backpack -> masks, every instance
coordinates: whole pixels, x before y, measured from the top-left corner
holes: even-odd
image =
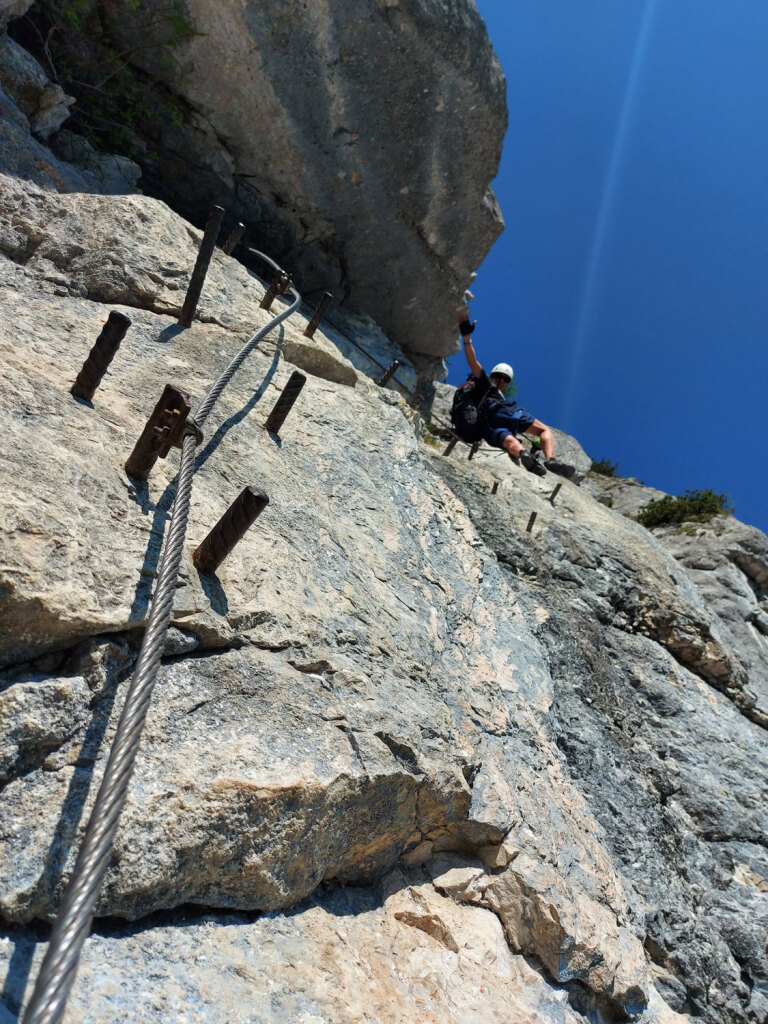
[[[451,411],[451,421],[455,431],[459,438],[466,443],[472,444],[482,439],[482,427],[478,413],[478,408],[474,398],[475,380],[468,380],[457,388],[453,400]]]

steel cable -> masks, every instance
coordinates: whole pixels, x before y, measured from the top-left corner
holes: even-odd
[[[195,465],[196,437],[190,432],[183,437],[176,492],[170,524],[158,571],[157,583],[143,641],[102,779],[78,854],[24,1018],[24,1024],[57,1024],[61,1021],[76,973],[82,948],[89,931],[138,751],[141,735],[158,673],[167,629],[170,621],[189,514]],[[302,299],[291,285],[294,302],[250,338],[207,393],[195,418],[197,425],[202,426],[223,390],[261,339],[295,311]],[[259,254],[276,269],[281,270],[269,257]]]

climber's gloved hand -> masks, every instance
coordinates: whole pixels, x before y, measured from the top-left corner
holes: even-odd
[[[475,329],[477,321],[470,322],[469,318],[465,316],[458,321],[461,334],[464,337],[471,335]]]

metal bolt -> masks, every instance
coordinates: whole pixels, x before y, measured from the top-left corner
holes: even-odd
[[[135,479],[145,480],[159,457],[165,458],[173,445],[181,437],[191,406],[190,397],[187,392],[173,385],[166,385],[164,392],[157,404],[125,465],[125,469],[128,475]]]
[[[492,486],[492,491],[490,492],[494,495],[497,493],[499,485],[499,481],[495,481]]]
[[[399,360],[394,360],[387,369],[376,381],[378,386],[382,387],[388,383],[388,382],[393,376],[400,365]]]
[[[554,501],[562,486],[562,484],[558,483],[551,494],[548,499],[552,505]]]
[[[245,232],[245,225],[241,222],[238,223],[231,233],[222,247],[222,251],[229,256],[240,240]]]
[[[291,282],[289,276],[283,272],[279,272],[276,276],[260,303],[260,308],[264,309],[269,312],[273,301],[278,294],[282,294],[290,286]]]
[[[75,397],[90,401],[117,351],[131,323],[127,316],[117,311],[111,311],[109,316],[70,390]]]
[[[449,442],[442,454],[445,456],[449,456],[455,447],[458,442],[458,438],[454,437]]]
[[[195,565],[201,572],[213,573],[234,548],[269,502],[269,498],[265,492],[249,486],[244,489],[191,556]]]
[[[221,226],[224,214],[223,207],[213,206],[210,212],[194,268],[190,280],[179,321],[182,326],[187,328],[191,326],[197,307],[216,242]]]
[[[306,381],[306,376],[298,371],[294,371],[291,375],[281,394],[277,400],[265,423],[265,428],[272,433],[278,434],[280,429],[298,397]]]
[[[530,533],[535,523],[537,516],[536,511],[533,511],[530,516],[526,529],[526,532]]]
[[[304,332],[305,336],[311,339],[325,314],[333,299],[332,293],[325,292],[322,297],[311,318]]]
[[[477,441],[477,442],[473,443],[468,456],[468,460],[472,460],[475,454],[476,454],[480,447],[481,442]]]

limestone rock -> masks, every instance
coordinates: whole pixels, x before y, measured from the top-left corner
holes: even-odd
[[[201,645],[166,667],[134,784],[100,911],[134,917],[184,903],[271,910],[291,905],[324,881],[365,881],[378,875],[413,846],[462,849],[498,843],[512,823],[505,764],[520,729],[530,739],[530,776],[554,806],[566,781],[545,769],[557,756],[542,730],[547,701],[547,672],[521,619],[495,620],[492,611],[503,584],[495,560],[466,542],[473,534],[464,510],[421,461],[417,438],[396,397],[309,377],[300,409],[286,424],[278,446],[257,423],[264,414],[259,402],[290,370],[269,347],[224,395],[217,421],[200,454],[201,469],[189,542],[191,551],[234,493],[253,480],[253,452],[258,451],[258,482],[271,496],[270,508],[214,578],[201,577],[186,560],[174,612],[174,625]],[[163,308],[172,278],[143,268],[166,268],[178,238],[170,213],[145,198],[55,197],[30,190],[9,220],[10,251],[20,259],[34,238],[34,255],[16,268],[4,309],[15,330],[6,351],[10,451],[4,490],[15,511],[4,519],[5,563],[18,569],[4,578],[5,660],[14,662],[62,649],[88,635],[129,630],[143,620],[172,490],[172,465],[162,465],[146,485],[132,485],[120,468],[142,413],[161,389],[169,365],[194,395],[202,393],[213,366],[239,345],[240,326],[224,327],[224,299],[237,287],[244,300],[238,316],[265,319],[256,302],[263,288],[231,260],[217,259],[214,271],[223,283],[209,323],[162,341],[164,318],[143,308],[92,407],[75,402],[67,392],[74,343],[86,349],[103,314],[70,283]],[[78,664],[48,665],[46,686],[81,702],[70,710],[71,732],[44,720],[24,688],[30,669],[6,675],[12,732],[36,729],[23,752],[24,773],[10,778],[3,791],[3,816],[24,826],[2,834],[3,915],[20,921],[52,914],[82,828],[120,703],[122,662],[92,698]],[[23,295],[64,244],[83,249],[61,258],[63,295],[40,292],[33,322],[23,316]],[[561,826],[587,858],[599,856],[599,876],[611,870],[577,814],[567,814]],[[115,226],[151,222],[154,249],[139,239],[131,252],[116,239]],[[579,895],[564,884],[562,911],[573,920]],[[629,913],[617,878],[613,914]],[[23,474],[33,464],[36,478],[50,481],[41,494]],[[616,981],[613,967],[594,983],[607,991]],[[200,661],[199,649],[236,648]],[[567,929],[557,939],[569,963]],[[617,935],[604,930],[591,938],[611,943]],[[58,496],[54,507],[44,499],[52,485]],[[45,839],[59,835],[54,858]],[[538,864],[543,851],[532,845],[529,856]],[[643,963],[636,940],[631,962]],[[615,965],[618,955],[593,954]]]
[[[31,136],[29,122],[26,116],[9,96],[0,87],[0,171],[5,176],[13,176],[35,182],[43,188],[70,192],[95,190],[94,183],[89,176],[57,158],[47,147]]]
[[[757,688],[766,566],[763,536],[736,523],[715,524],[701,549],[655,535],[567,480],[551,502],[552,485],[489,453],[447,459],[422,440],[400,392],[371,384],[371,356],[352,357],[366,323],[320,328],[316,352],[302,340],[307,307],[264,341],[222,396],[199,449],[191,518],[166,652],[91,939],[73,998],[72,1019],[287,1020],[528,1020],[566,1024],[631,1017],[647,1024],[671,1024],[692,1015],[703,1024],[750,1024],[764,1016],[768,775]],[[61,196],[4,178],[0,192],[0,372],[6,458],[0,462],[0,723],[0,914],[5,924],[3,1002],[15,1015],[45,922],[54,915],[92,804],[140,639],[174,493],[175,451],[140,485],[121,468],[146,417],[169,377],[200,399],[210,382],[268,314],[258,307],[266,282],[217,252],[194,327],[179,332],[173,323],[200,234],[148,197]],[[249,483],[266,489],[271,503],[216,574],[199,574],[189,556],[236,494]],[[113,302],[134,321],[93,403],[76,402],[67,390]],[[309,380],[278,438],[262,429],[267,413],[293,368],[286,354],[305,363]],[[374,331],[376,361],[397,350]],[[728,603],[707,589],[715,576],[733,593]]]
[[[58,85],[51,83],[38,63],[11,38],[4,36],[0,39],[0,172],[57,192],[104,192],[135,191],[135,182],[139,172],[139,167],[127,158],[98,153],[83,139],[65,130],[55,132],[68,115],[72,99],[65,96]],[[54,132],[60,157],[56,155],[38,139],[48,140]],[[68,161],[77,158],[78,168]],[[33,137],[33,130],[39,137]]]
[[[137,186],[142,170],[136,162],[124,156],[99,152],[82,136],[63,128],[50,139],[51,148],[59,158],[90,173],[99,185],[95,190],[102,194],[111,195],[135,194],[140,192]]]
[[[758,530],[730,516],[715,518],[708,523],[673,524],[653,528],[653,534],[687,571],[708,609],[715,615],[720,635],[728,640],[731,649],[736,650],[749,678],[747,693],[750,715],[764,725],[768,725],[768,603],[768,539]],[[645,486],[632,479],[593,477],[588,482],[592,491],[610,497],[613,508],[633,518],[647,504],[664,496],[663,492]]]
[[[351,308],[370,314],[406,353],[433,361],[454,351],[456,303],[504,225],[490,183],[497,171],[506,122],[503,75],[475,5],[471,0],[411,0],[395,3],[355,0],[293,5],[287,14],[284,2],[191,0],[184,8],[194,30],[177,42],[169,88],[186,121],[178,126],[162,118],[145,144],[143,187],[202,224],[206,202],[215,200],[254,231],[261,245],[289,269],[307,295],[330,289]],[[160,73],[158,56],[142,46],[134,56],[147,72]],[[129,48],[137,32],[125,18],[123,44]],[[153,2],[142,5],[142,24],[150,11],[167,5]]]
[[[40,64],[7,34],[0,39],[0,171],[34,182],[44,188],[62,192],[98,192],[106,194],[134,193],[141,172],[139,166],[127,157],[97,152],[83,137],[60,127],[69,115],[74,98],[66,95],[58,84],[51,82]],[[56,149],[54,153],[38,140],[49,142]],[[11,18],[24,12],[21,4]]]
[[[69,116],[69,108],[74,102],[74,98],[65,95],[60,86],[51,82],[37,61],[11,38],[5,35],[0,38],[0,85],[27,117],[32,132],[43,139],[47,139]]]
[[[0,28],[5,28],[8,22],[22,16],[27,11],[35,0],[0,0]]]
[[[524,957],[510,952],[496,915],[479,907],[459,904],[440,894],[422,876],[399,873],[386,879],[383,893],[365,888],[321,891],[287,915],[260,916],[206,914],[192,925],[188,914],[172,915],[165,925],[98,927],[86,945],[67,1015],[70,1021],[94,1024],[115,1020],[157,1022],[180,1018],[198,1024],[282,1024],[287,1021],[309,1020],[332,1024],[392,1024],[408,1021],[486,1021],[497,1024],[519,1021],[528,1024],[585,1024],[588,1018],[570,1005],[568,989],[549,985]],[[0,949],[0,978],[3,982],[2,959],[15,961],[18,969],[4,981],[9,1004],[15,1012],[21,1002],[26,971],[35,975],[42,953],[31,934],[16,930]],[[651,1013],[645,1016],[647,1024],[680,1024],[688,1019],[670,1011],[653,990]]]
[[[360,370],[370,378],[377,379],[397,360],[401,364],[386,386],[412,402],[419,378],[411,362],[371,317],[353,312],[343,307],[332,305],[326,317],[323,328],[324,335],[333,341],[334,345]]]
[[[652,500],[658,500],[664,497],[664,492],[647,486],[634,478],[611,477],[598,474],[591,474],[587,482],[587,488],[599,500],[609,503],[609,507],[613,508],[630,518],[635,518],[640,511],[644,507]]]
[[[554,736],[574,781],[605,828],[609,845],[646,909],[646,952],[666,979],[658,981],[676,1009],[691,1012],[708,1021],[761,1019],[763,967],[756,969],[755,953],[768,936],[768,905],[757,893],[767,866],[763,842],[768,775],[760,707],[744,697],[761,686],[762,673],[748,670],[751,647],[738,641],[726,615],[707,596],[665,548],[670,536],[658,537],[589,499],[585,490],[565,483],[553,510],[546,501],[546,481],[528,480],[529,498],[506,467],[507,478],[495,498],[490,493],[481,455],[471,463],[434,457],[455,494],[463,494],[477,528],[507,568],[517,597],[549,653],[554,682]],[[749,544],[740,557],[760,579],[762,535],[732,520],[712,528],[711,546],[723,541],[722,553]],[[741,697],[722,682],[705,652],[715,635],[725,676],[738,677]],[[652,613],[629,612],[626,600],[635,586],[646,594],[635,593]],[[711,639],[696,651],[681,639],[696,632]],[[521,532],[532,510],[538,513],[537,524],[527,541]],[[669,628],[659,631],[652,626],[664,620]],[[739,973],[748,957],[752,966]],[[757,632],[751,643],[765,641]]]

